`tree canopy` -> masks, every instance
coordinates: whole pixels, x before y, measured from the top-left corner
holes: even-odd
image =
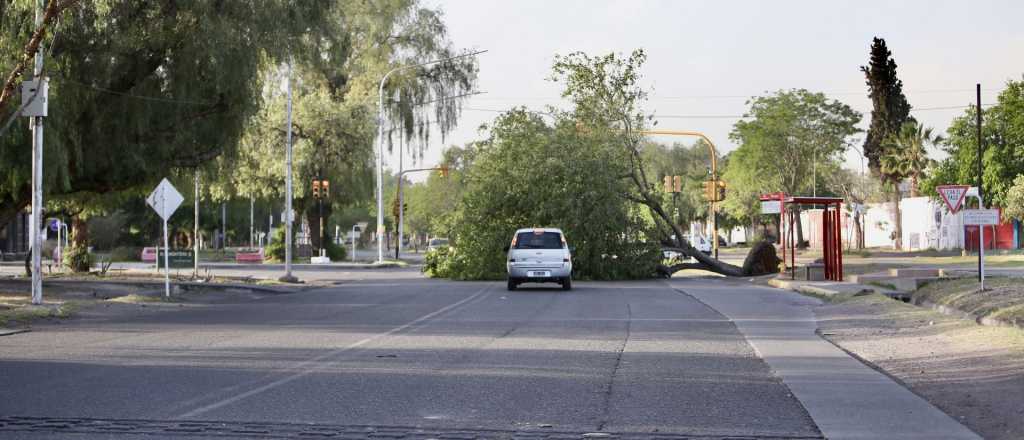
[[[897,135],[903,124],[908,121],[911,107],[902,90],[902,82],[897,76],[897,66],[884,39],[875,37],[872,42],[869,65],[860,67],[865,76],[872,105],[870,125],[863,146],[863,153],[873,174],[889,181],[893,181],[894,177],[884,173],[881,164],[881,158],[886,155],[885,139]]]
[[[572,117],[562,114],[552,126],[535,114],[519,109],[503,114],[494,122],[489,138],[479,144],[479,149],[465,177],[466,189],[458,205],[454,230],[455,252],[444,272],[435,275],[472,279],[504,278],[505,255],[502,247],[508,244],[515,230],[524,227],[560,227],[574,248],[574,276],[592,279],[614,279],[646,277],[652,275],[660,254],[657,243],[649,240],[651,224],[634,205],[620,195],[629,190],[628,182],[619,177],[627,173],[628,162],[622,160],[621,153],[610,140],[579,132]]]
[[[781,191],[791,195],[803,195],[811,193],[816,178],[819,188],[825,189],[825,177],[839,167],[840,157],[850,145],[852,136],[860,131],[856,126],[862,116],[847,105],[836,100],[830,100],[823,94],[800,89],[777,92],[771,95],[756,97],[749,101],[750,108],[746,114],[749,119],[737,122],[730,136],[740,146],[730,153],[724,177],[732,189],[724,204],[724,209],[737,219],[751,221],[759,212],[758,198],[759,194]]]
[[[991,206],[1006,206],[1008,192],[1016,177],[1024,173],[1024,79],[1017,81],[1009,81],[998,97],[996,105],[984,110],[983,117],[982,134],[984,143],[982,184],[985,203]],[[948,157],[939,163],[931,177],[925,181],[924,190],[926,194],[935,194],[934,186],[946,184],[962,184],[975,185],[977,177],[977,154],[976,109],[971,107],[953,121],[947,132],[948,138],[945,149]]]

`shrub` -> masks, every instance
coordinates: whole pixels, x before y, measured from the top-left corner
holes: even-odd
[[[110,260],[114,262],[131,262],[140,261],[142,248],[131,246],[120,246],[113,248],[110,254]]]
[[[64,257],[64,265],[74,272],[88,272],[91,268],[95,261],[94,255],[90,253],[86,247],[82,246],[71,246]]]
[[[266,247],[265,257],[270,261],[275,261],[279,262],[285,260],[285,231],[284,227],[280,227],[274,230],[272,241]],[[293,255],[295,255],[295,247],[293,242]]]

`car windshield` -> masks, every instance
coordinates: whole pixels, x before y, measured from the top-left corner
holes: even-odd
[[[559,232],[543,232],[539,234],[535,232],[522,232],[517,235],[515,249],[562,249],[561,236]]]

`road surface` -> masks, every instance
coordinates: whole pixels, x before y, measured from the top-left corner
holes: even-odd
[[[194,437],[397,438],[683,438],[821,438],[824,433],[858,434],[860,396],[854,391],[869,377],[875,392],[917,398],[829,345],[813,335],[813,318],[802,314],[808,301],[794,294],[715,279],[592,283],[579,281],[569,293],[550,285],[507,292],[503,282],[454,282],[421,278],[409,269],[382,272],[318,290],[120,318],[71,321],[0,339],[0,438],[159,438],[189,435]],[[928,425],[949,423],[950,438],[971,438],[956,423],[925,403],[913,415],[902,414],[909,403],[896,399],[895,416]],[[840,409],[852,404],[856,414],[846,417]],[[779,315],[760,320],[762,311]]]

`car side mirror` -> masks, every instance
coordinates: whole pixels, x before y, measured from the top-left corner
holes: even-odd
[[[576,247],[574,246],[569,246],[569,251],[574,254],[576,250]]]
[[[510,248],[510,247],[511,246],[508,245],[504,246],[503,250],[504,252],[508,252]]]

